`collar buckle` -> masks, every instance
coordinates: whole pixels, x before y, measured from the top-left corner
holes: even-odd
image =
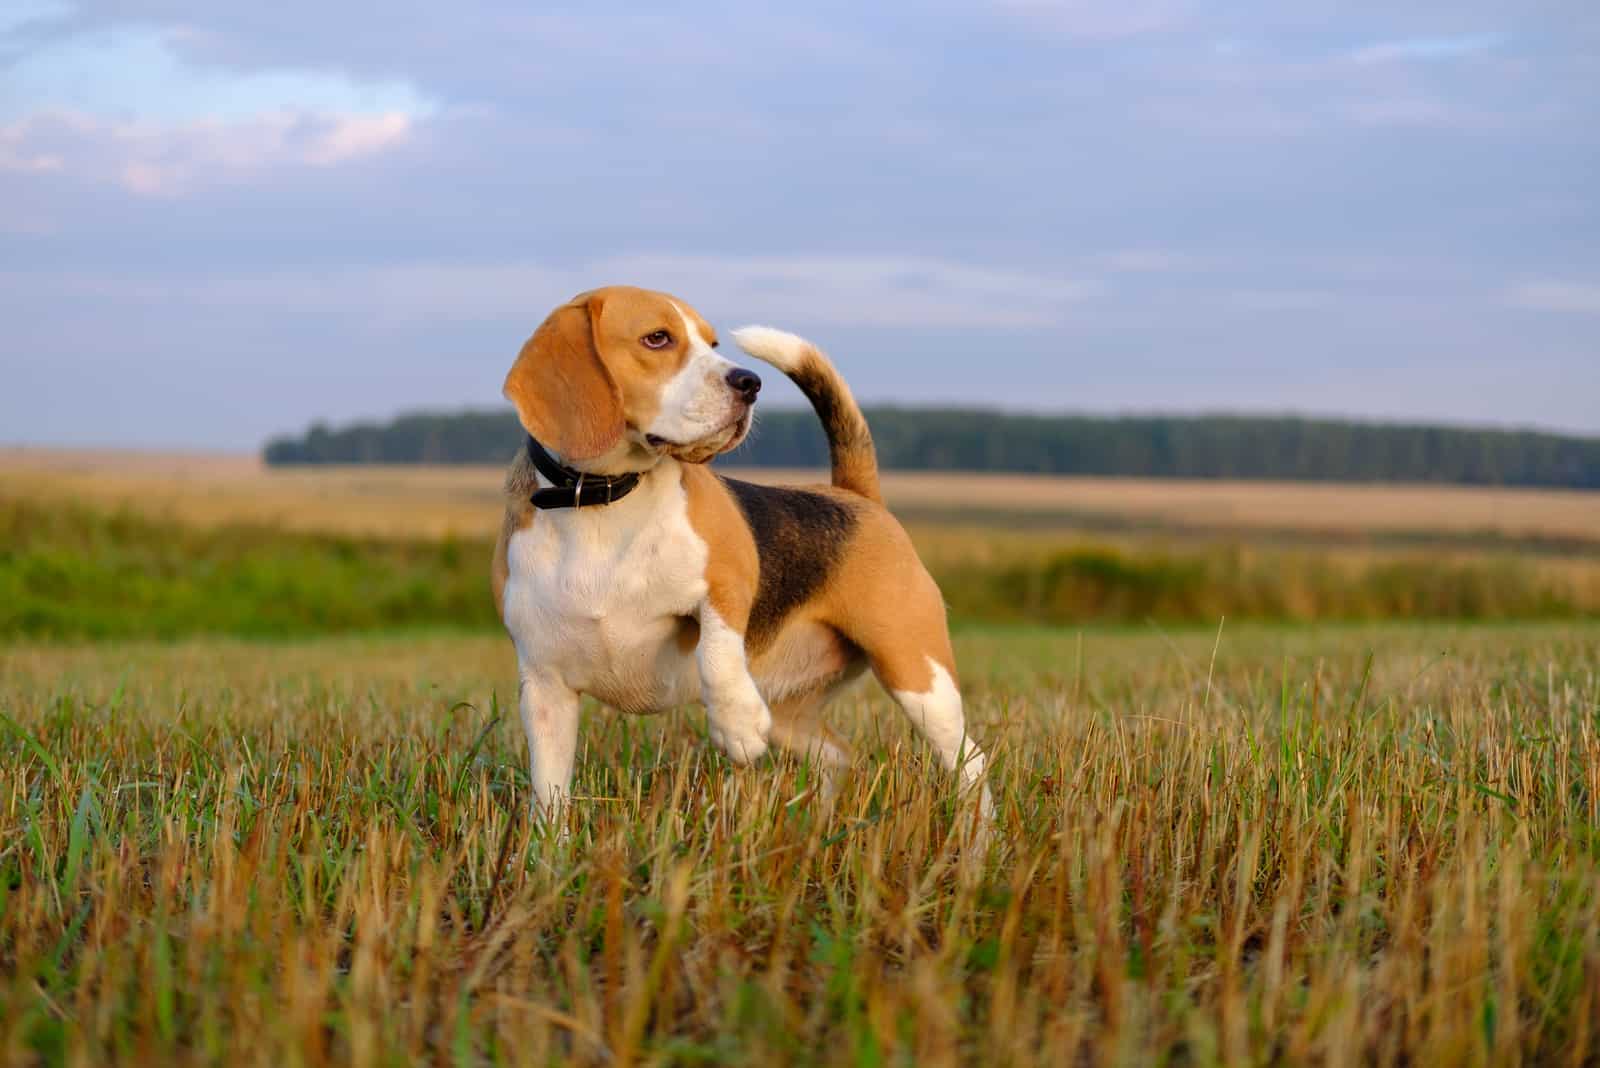
[[[529,501],[538,510],[608,506],[626,496],[636,488],[641,478],[638,472],[607,476],[578,471],[561,464],[529,434],[526,447],[529,458],[540,475],[550,484],[546,487],[535,489]],[[592,500],[585,497],[586,490],[593,490]],[[599,490],[603,486],[605,499],[599,500]]]

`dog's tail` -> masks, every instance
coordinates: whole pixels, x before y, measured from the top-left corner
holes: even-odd
[[[876,453],[868,425],[843,378],[824,354],[810,342],[791,333],[764,326],[748,326],[733,331],[734,339],[744,351],[782,370],[798,386],[811,403],[822,424],[829,443],[833,484],[877,502],[882,502]]]

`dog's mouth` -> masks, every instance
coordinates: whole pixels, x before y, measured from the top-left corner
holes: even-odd
[[[748,434],[752,421],[752,410],[747,409],[721,428],[695,441],[684,443],[674,442],[657,435],[646,435],[647,444],[683,462],[694,463],[703,463],[738,446]]]

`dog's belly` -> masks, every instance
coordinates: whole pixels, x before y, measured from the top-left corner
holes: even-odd
[[[619,628],[602,624],[592,646],[596,653],[585,683],[576,688],[619,710],[639,714],[655,713],[702,700],[696,652],[697,626],[691,618],[664,619],[646,627],[635,620]],[[859,674],[866,667],[863,655],[829,628],[813,623],[802,623],[786,628],[781,637],[750,662],[751,673],[763,698],[773,704],[807,695]]]
[[[621,711],[638,714],[656,713],[700,699],[700,680],[694,652],[695,624],[690,618],[668,617],[652,621],[631,620],[619,626],[611,621],[600,621],[593,656],[589,662],[585,680],[575,688]]]
[[[656,713],[702,700],[696,651],[699,625],[689,615],[649,615],[618,608],[597,613],[571,611],[551,602],[547,591],[536,622],[531,618],[516,626],[518,648],[527,661],[557,673],[567,685],[621,711],[636,714]],[[865,665],[860,652],[827,627],[811,622],[794,622],[750,663],[751,672],[764,699],[773,703],[800,697],[859,673]]]
[[[844,639],[830,627],[818,622],[800,620],[790,622],[765,649],[751,660],[752,674],[764,699],[772,704],[805,696],[860,673],[867,664],[860,650]]]

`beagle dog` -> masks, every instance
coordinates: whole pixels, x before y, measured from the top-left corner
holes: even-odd
[[[529,438],[507,472],[505,514],[493,561],[493,592],[520,662],[519,710],[526,731],[535,810],[553,816],[567,801],[576,748],[581,694],[623,711],[646,714],[700,700],[713,742],[736,764],[754,762],[773,744],[810,758],[828,774],[849,762],[847,747],[823,722],[820,710],[839,691],[870,668],[963,786],[978,786],[984,818],[992,812],[982,752],[967,735],[942,596],[903,529],[882,504],[874,447],[866,423],[846,384],[820,350],[795,335],[756,325],[733,333],[742,349],[787,373],[808,398],[828,433],[833,484],[798,488],[760,486],[718,476],[704,463],[740,444],[750,429],[760,378],[719,355],[717,334],[690,305],[663,293],[618,286],[586,292],[553,311],[522,348],[503,385]]]

